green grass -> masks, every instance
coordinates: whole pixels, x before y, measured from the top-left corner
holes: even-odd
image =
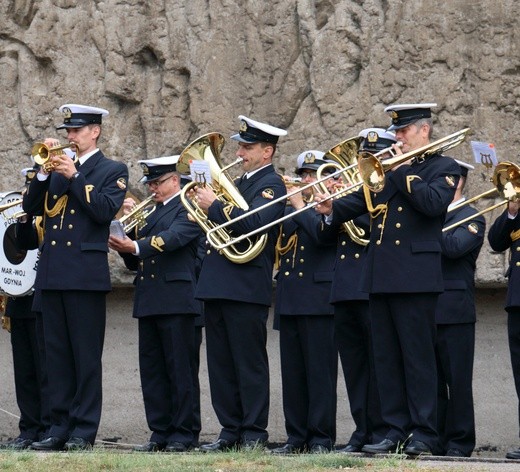
[[[341,454],[301,455],[280,457],[267,454],[262,451],[233,452],[205,454],[196,452],[181,454],[156,453],[148,454],[124,452],[115,450],[105,450],[97,448],[93,452],[71,453],[0,452],[0,472],[7,471],[83,472],[98,471],[148,471],[153,472],[174,471],[221,472],[257,472],[296,472],[315,471],[319,472],[343,470],[373,472],[396,470],[407,472],[419,470],[413,461],[407,461],[398,455],[381,459],[369,459],[349,456]],[[421,467],[421,472],[425,472],[427,469]]]

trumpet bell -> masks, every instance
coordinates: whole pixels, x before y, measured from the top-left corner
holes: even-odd
[[[51,147],[42,142],[36,142],[31,149],[31,155],[35,162],[37,164],[43,167],[47,172],[52,171],[54,166],[50,160],[52,155],[56,155],[63,154],[64,149],[69,149],[74,148],[77,152],[77,145],[73,143]]]

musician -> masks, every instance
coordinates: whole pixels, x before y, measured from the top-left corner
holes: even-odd
[[[509,347],[514,381],[518,398],[520,399],[520,292],[519,288],[520,284],[520,218],[519,214],[520,202],[512,200],[508,202],[508,208],[499,216],[495,220],[490,228],[488,235],[488,239],[491,247],[494,251],[502,252],[509,249],[511,253],[509,267],[507,272],[508,282],[508,288],[505,309],[508,314],[508,335]],[[510,459],[515,459],[520,460],[520,448],[507,452],[506,457]]]
[[[334,225],[321,225],[321,238],[332,238],[337,244],[336,260],[330,300],[334,307],[335,341],[342,364],[351,412],[355,427],[345,447],[337,451],[343,453],[359,453],[364,445],[384,439],[387,429],[381,417],[380,401],[376,380],[370,333],[370,327],[368,293],[359,290],[359,282],[366,257],[365,247],[368,242],[370,227],[368,214],[356,218],[353,222],[364,234],[357,233],[340,222]],[[359,151],[375,154],[382,152],[396,143],[395,134],[376,127],[363,129],[358,135],[361,139]],[[389,153],[385,153],[381,158],[388,157]],[[342,182],[346,185],[354,182]]]
[[[459,457],[470,457],[475,446],[475,427],[472,385],[476,314],[474,296],[475,291],[474,280],[477,258],[484,240],[485,220],[482,216],[476,216],[468,221],[443,232],[442,245],[442,266],[445,290],[439,297],[435,315],[437,327],[436,351],[438,379],[438,428],[440,443],[440,449],[446,456]],[[463,192],[469,170],[475,169],[472,165],[456,160],[462,171],[453,201],[448,208],[445,224],[446,229],[479,212],[475,209],[464,204]]]
[[[320,242],[317,229],[321,218],[316,212],[305,211],[284,221],[277,243],[278,272],[276,276],[275,319],[280,331],[280,349],[284,416],[288,439],[285,446],[272,450],[272,454],[290,454],[307,450],[312,453],[330,452],[335,442],[336,430],[336,406],[337,354],[334,345],[334,326],[333,307],[329,302],[329,298],[335,254],[335,240],[332,245]],[[309,150],[298,155],[295,173],[301,177],[303,185],[317,181],[316,171],[325,162],[323,151]],[[305,207],[314,195],[311,187],[289,197],[288,214]],[[291,195],[296,189],[288,185],[288,191]]]
[[[52,164],[52,169],[43,164],[23,200],[24,211],[31,214],[45,216],[45,234],[38,266],[35,288],[41,291],[41,307],[45,334],[45,347],[48,367],[51,426],[48,438],[31,444],[31,448],[38,450],[71,450],[91,448],[94,443],[100,421],[102,402],[102,367],[101,362],[104,338],[106,313],[106,293],[111,290],[107,243],[110,223],[123,202],[128,174],[125,164],[106,158],[98,147],[102,118],[108,115],[108,110],[83,105],[67,104],[59,108],[64,115],[64,122],[56,129],[65,129],[68,141],[76,144],[78,167],[66,153],[51,152],[47,164]],[[46,138],[44,142],[50,149],[58,144],[56,140]]]
[[[372,192],[367,187],[334,201],[324,200],[325,195],[315,195],[321,203],[315,208],[321,213],[329,216],[325,220],[334,223],[347,221],[367,212],[371,213],[371,233],[360,289],[369,293],[369,309],[376,375],[380,393],[382,417],[389,429],[384,440],[363,446],[362,451],[370,453],[386,453],[397,450],[410,437],[403,451],[408,455],[431,454],[437,446],[437,384],[435,350],[435,310],[438,294],[443,291],[441,260],[442,228],[447,207],[453,198],[461,170],[454,160],[436,153],[426,158],[409,159],[397,162],[392,170],[386,173],[386,183],[380,193]],[[432,131],[431,109],[435,104],[392,105],[385,110],[393,116],[389,131],[394,131],[402,146],[392,145],[396,155],[413,151],[429,144]]]
[[[215,442],[201,446],[201,451],[208,452],[225,450],[237,445],[247,448],[264,445],[268,438],[269,382],[268,359],[266,349],[266,323],[272,296],[272,276],[277,229],[273,227],[268,232],[267,242],[262,252],[251,260],[237,263],[231,261],[208,245],[198,282],[196,295],[205,302],[206,337],[209,378],[213,406],[222,428],[219,437]],[[243,159],[242,166],[245,174],[234,182],[250,208],[254,209],[286,194],[286,188],[280,176],[276,173],[272,163],[279,137],[287,134],[285,130],[240,115],[240,131],[230,138],[238,142],[237,156]],[[222,202],[208,186],[195,189],[198,204],[212,222],[223,223],[248,211]],[[232,225],[233,234],[239,235],[261,227],[283,215],[285,204],[283,200]]]
[[[122,239],[114,235],[109,237],[109,247],[119,252],[128,268],[137,272],[133,316],[138,319],[139,335],[139,360],[142,389],[148,426],[152,432],[149,442],[134,449],[143,452],[164,451],[171,452],[184,452],[191,449],[193,440],[194,394],[191,364],[191,357],[195,342],[195,317],[202,312],[201,302],[194,298],[196,282],[196,259],[201,228],[189,219],[179,196],[181,188],[179,173],[175,171],[179,156],[167,156],[154,159],[139,161],[145,175],[140,181],[146,184],[153,195],[155,208],[146,219],[146,226],[136,229],[136,234]]]
[[[43,438],[49,426],[49,418],[48,405],[43,393],[46,380],[43,333],[41,314],[33,309],[34,292],[18,297],[6,297],[5,315],[10,319],[10,326],[16,399],[20,412],[19,428],[20,434],[12,440],[1,445],[0,447],[13,450],[20,450],[27,449],[34,442]],[[15,229],[15,242],[19,251],[38,249],[38,243],[33,226],[33,220],[25,215],[17,221]],[[22,169],[22,174],[25,178],[26,188],[37,172],[33,167]],[[29,232],[29,238],[24,237],[24,232]]]

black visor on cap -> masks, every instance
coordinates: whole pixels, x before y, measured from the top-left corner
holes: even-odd
[[[361,151],[374,152],[378,152],[387,148],[396,143],[397,141],[384,138],[378,137],[377,141],[370,142],[366,138],[362,142],[360,148]]]
[[[403,128],[421,119],[431,117],[431,109],[427,108],[416,108],[414,109],[410,109],[394,111],[391,112],[392,124],[387,130],[394,130]]]
[[[279,137],[272,135],[254,127],[248,126],[246,131],[239,131],[239,136],[246,142],[252,143],[259,142],[265,142],[273,144],[277,143]]]
[[[72,128],[78,128],[86,126],[90,124],[102,124],[102,116],[103,115],[99,114],[73,113],[68,117],[64,119],[64,123],[55,129]]]

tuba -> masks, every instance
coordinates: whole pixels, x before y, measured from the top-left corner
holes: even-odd
[[[176,167],[178,172],[185,175],[190,175],[190,162],[198,160],[203,160],[209,164],[211,179],[211,186],[218,199],[227,206],[231,205],[247,211],[249,206],[227,174],[228,169],[240,163],[243,159],[238,159],[224,168],[221,163],[220,157],[225,141],[224,137],[219,133],[204,134],[188,145],[181,153]],[[230,230],[221,229],[212,232],[208,235],[209,230],[214,230],[218,226],[210,220],[197,203],[188,197],[189,192],[197,185],[206,185],[206,178],[202,175],[185,185],[181,191],[180,198],[189,215],[203,230],[212,246],[226,244],[232,239]],[[246,238],[246,248],[239,248],[237,244],[231,244],[218,252],[234,263],[241,264],[249,262],[261,253],[267,242],[267,234],[264,233],[256,239]]]
[[[338,198],[351,192],[355,189],[355,185],[360,181],[359,172],[355,166],[360,145],[362,138],[358,137],[354,137],[341,142],[326,152],[324,158],[332,162],[324,164],[317,169],[317,177],[322,194],[329,192],[325,184],[325,179],[322,178],[323,173],[329,168],[340,171],[344,182],[345,192],[337,195]],[[357,226],[356,226],[352,220],[346,222],[342,225],[345,231],[353,242],[364,247],[368,244],[369,240],[364,238],[366,234],[365,230]]]

